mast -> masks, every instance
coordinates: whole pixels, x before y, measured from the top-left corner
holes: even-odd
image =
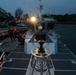
[[[40,2],[39,6],[40,14],[42,12],[43,8],[43,6],[41,0],[39,0],[39,4]]]
[[[39,8],[38,6],[39,13],[39,17],[41,21],[42,17],[41,15],[43,14],[41,14],[43,9],[42,0],[39,0]]]

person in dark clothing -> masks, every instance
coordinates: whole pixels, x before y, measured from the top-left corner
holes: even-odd
[[[16,39],[17,30],[15,26],[13,29],[13,31]]]
[[[22,44],[24,44],[24,35],[20,33],[18,36],[18,41]]]
[[[8,33],[11,40],[12,41],[16,41],[15,38],[13,30],[10,28],[9,27]]]

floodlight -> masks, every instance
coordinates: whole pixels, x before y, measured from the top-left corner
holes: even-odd
[[[36,22],[36,18],[37,17],[33,16],[30,18],[31,22]]]

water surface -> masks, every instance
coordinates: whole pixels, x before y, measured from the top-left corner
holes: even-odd
[[[54,30],[55,28],[55,30],[59,35],[60,33],[61,38],[60,38],[62,41],[64,43],[68,46],[69,50],[70,48],[72,52],[76,55],[76,24],[56,24]]]

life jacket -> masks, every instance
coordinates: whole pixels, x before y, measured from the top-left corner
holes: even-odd
[[[15,32],[17,31],[15,26],[13,29],[14,33]]]

